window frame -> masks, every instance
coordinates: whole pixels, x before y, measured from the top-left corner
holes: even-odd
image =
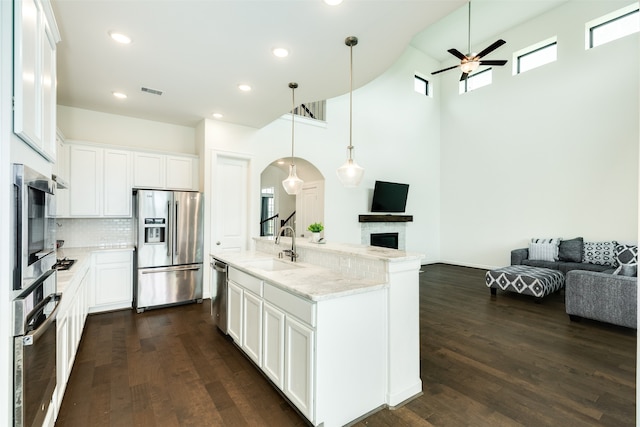
[[[636,33],[637,32],[630,33],[624,36],[596,45],[593,44],[593,30],[616,22],[629,16],[637,13],[640,20],[640,8],[637,3],[633,3],[633,4],[617,10],[585,23],[585,50],[593,49],[594,48]]]
[[[513,57],[513,75],[517,75],[531,70],[557,61],[557,52],[558,46],[557,35],[529,46],[516,52],[514,52]],[[552,61],[547,62],[528,69],[523,71],[521,69],[521,65],[520,63],[521,59],[541,51],[548,48],[553,46],[557,47],[556,48],[556,58]]]
[[[425,77],[417,73],[414,73],[414,80],[413,78],[414,86],[414,92],[430,97],[432,96],[432,86],[430,81]],[[415,90],[415,81],[418,80],[425,82],[425,91],[424,93],[420,91]]]
[[[459,95],[465,94],[477,89],[487,86],[493,83],[492,67],[489,67],[481,71],[475,72],[469,75],[466,79],[459,82],[459,89],[462,85],[462,82],[464,81],[464,91],[460,92],[459,90]],[[473,79],[482,74],[489,72],[491,77],[491,82],[473,89],[469,89],[469,80]]]

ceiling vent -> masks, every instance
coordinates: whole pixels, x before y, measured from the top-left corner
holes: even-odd
[[[146,87],[142,87],[141,90],[142,92],[146,92],[151,94],[160,96],[163,92],[159,90],[155,89],[148,88]]]

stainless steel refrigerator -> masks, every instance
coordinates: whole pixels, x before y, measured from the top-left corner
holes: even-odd
[[[139,313],[148,308],[193,301],[202,302],[203,290],[203,199],[202,193],[147,190],[137,190],[134,194],[136,217],[136,233],[137,273],[134,296],[134,305]]]

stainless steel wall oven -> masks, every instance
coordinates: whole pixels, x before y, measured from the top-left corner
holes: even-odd
[[[61,295],[56,293],[56,270],[49,270],[18,296],[13,302],[14,323],[13,327],[14,343],[14,427],[40,427],[45,419],[56,385],[56,317]]]
[[[13,290],[22,290],[27,288],[50,269],[56,261],[55,250],[55,182],[22,164],[13,164],[14,204],[12,211],[14,236]]]

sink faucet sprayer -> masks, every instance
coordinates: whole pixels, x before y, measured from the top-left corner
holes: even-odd
[[[284,230],[288,229],[291,231],[292,245],[291,250],[287,249],[283,251],[284,253],[289,254],[292,262],[296,262],[295,261],[298,256],[296,252],[295,234],[295,230],[290,226],[282,226],[275,240],[275,244],[279,244],[280,238],[282,235]]]

